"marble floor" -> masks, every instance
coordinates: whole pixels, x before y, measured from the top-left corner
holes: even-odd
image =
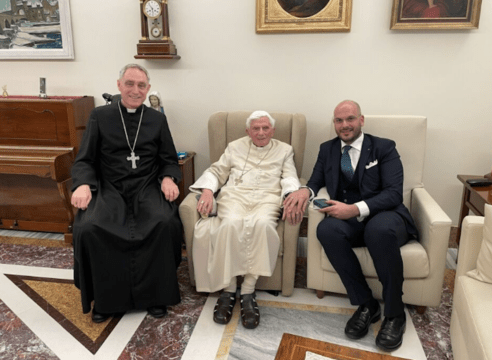
[[[279,345],[283,334],[287,333],[377,353],[382,353],[375,345],[375,339],[381,324],[381,320],[373,325],[368,335],[359,341],[350,341],[344,334],[343,330],[347,321],[357,308],[351,305],[346,297],[328,296],[322,300],[318,299],[311,290],[297,288],[292,296],[288,298],[276,297],[265,292],[258,292],[257,297],[261,315],[260,325],[253,331],[244,328],[240,322],[240,305],[236,304],[231,322],[225,328],[210,321],[218,294],[210,295],[206,302],[191,338],[181,360],[213,360],[217,359],[238,360],[274,360]],[[400,357],[406,359],[425,360],[426,356],[412,322],[409,322],[406,329],[404,340],[401,348],[391,353],[392,356]]]
[[[327,296],[319,301],[311,290],[305,289],[305,257],[299,256],[295,292],[291,298],[276,297],[264,292],[257,292],[263,322],[255,331],[246,331],[238,322],[238,316],[226,327],[215,324],[211,319],[217,294],[199,294],[190,286],[186,258],[178,269],[182,302],[170,308],[166,318],[155,319],[145,312],[131,312],[102,324],[92,324],[89,315],[82,315],[78,290],[73,286],[72,275],[73,261],[71,247],[64,244],[60,234],[48,234],[0,231],[0,359],[108,359],[180,359],[184,360],[207,359],[251,360],[273,359],[282,333],[287,332],[341,344],[348,342],[340,331],[354,309],[344,296]],[[456,251],[451,248],[448,254],[448,267],[441,306],[435,309],[430,308],[421,316],[410,305],[407,310],[409,321],[403,346],[392,355],[412,359],[452,359],[449,330]],[[372,333],[356,346],[377,353],[373,338],[376,334]],[[301,256],[303,239],[301,237]]]

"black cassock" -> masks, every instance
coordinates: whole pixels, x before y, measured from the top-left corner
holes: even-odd
[[[93,110],[72,170],[73,190],[84,184],[90,185],[92,192],[92,199],[86,210],[79,210],[75,218],[73,234],[74,250],[74,283],[81,291],[83,313],[91,311],[91,301],[95,301],[98,312],[106,313],[123,312],[133,309],[145,309],[152,306],[174,305],[180,302],[180,297],[176,271],[181,259],[182,226],[178,214],[178,206],[166,200],[161,190],[160,182],[164,176],[172,176],[179,182],[181,175],[175,148],[165,115],[144,105],[140,106],[134,114],[130,113],[120,104],[130,143],[133,147],[142,110],[143,117],[134,152],[140,159],[136,161],[137,169],[132,169],[132,162],[127,160],[131,152],[126,139],[117,103],[99,107]]]

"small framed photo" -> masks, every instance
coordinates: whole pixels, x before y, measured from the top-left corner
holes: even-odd
[[[393,0],[393,8],[390,28],[397,30],[414,30],[437,29],[477,29],[479,24],[481,5],[482,0]]]
[[[350,31],[351,24],[352,0],[257,0],[256,15],[256,32],[261,34],[266,33],[292,33],[315,32],[346,32]]]

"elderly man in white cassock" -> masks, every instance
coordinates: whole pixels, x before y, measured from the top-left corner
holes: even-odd
[[[240,291],[241,317],[244,328],[253,329],[259,325],[260,315],[255,298],[255,285],[259,276],[271,276],[276,264],[280,242],[276,229],[283,202],[288,199],[288,194],[301,187],[296,171],[292,146],[273,138],[275,121],[266,111],[254,111],[246,121],[246,136],[230,143],[219,160],[210,166],[198,180],[189,189],[201,194],[197,207],[202,216],[195,226],[193,244],[193,255],[197,292],[212,292],[223,290],[215,306],[213,319],[216,323],[227,324],[232,316],[232,311],[236,302],[237,276],[244,276]],[[299,211],[288,214],[283,213],[283,218],[293,224],[300,223],[303,213]],[[217,211],[217,216],[208,216],[213,212]],[[215,200],[214,194],[221,189]]]

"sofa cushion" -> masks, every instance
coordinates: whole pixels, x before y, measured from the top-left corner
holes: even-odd
[[[488,359],[492,358],[492,341],[490,341],[490,324],[492,324],[492,286],[487,283],[475,280],[466,275],[457,278],[454,292],[453,307],[459,320],[461,328],[461,333],[464,338],[469,359],[477,360]]]
[[[401,251],[404,264],[404,279],[415,278],[427,278],[429,274],[429,260],[426,251],[420,243],[414,240],[408,241],[408,243],[401,247]],[[360,263],[365,276],[370,277],[377,278],[377,274],[371,257],[366,247],[362,247],[353,249]],[[321,251],[321,266],[324,271],[335,272],[324,251]]]
[[[484,216],[483,239],[481,246],[477,259],[477,267],[467,273],[467,275],[477,280],[489,283],[492,283],[492,206],[487,204],[485,206]]]

